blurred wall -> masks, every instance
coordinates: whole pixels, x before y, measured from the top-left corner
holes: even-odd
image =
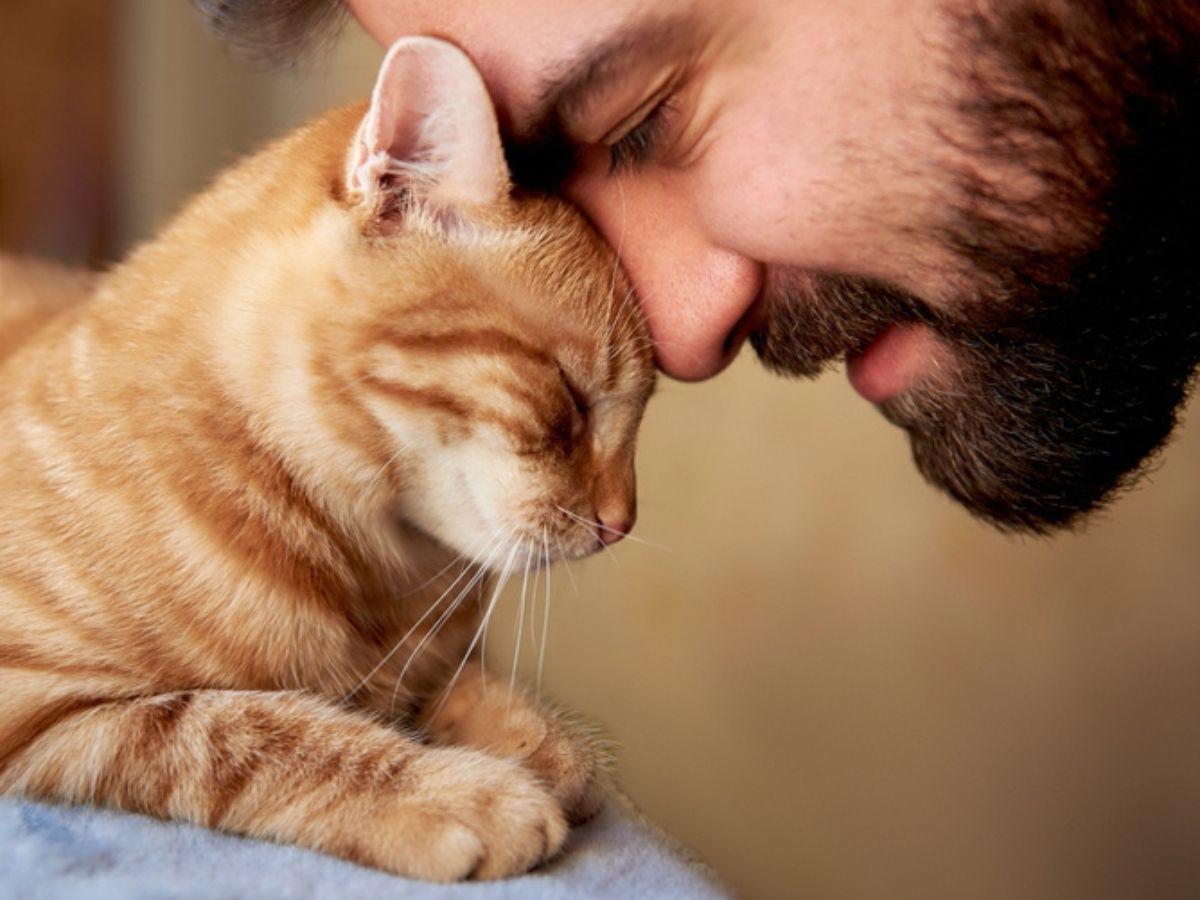
[[[544,689],[604,722],[620,743],[622,784],[649,814],[693,848],[745,896],[768,898],[1071,898],[1200,896],[1200,432],[1185,428],[1148,481],[1084,534],[1037,541],[1001,537],[980,526],[918,480],[903,439],[835,375],[803,386],[774,380],[745,358],[723,377],[699,387],[665,382],[649,410],[640,452],[641,520],[635,534],[669,549],[627,541],[597,559],[555,573]],[[355,32],[313,70],[262,76],[232,62],[204,35],[183,0],[121,2],[121,128],[118,180],[120,243],[142,238],[223,162],[316,110],[367,92],[380,51]],[[507,665],[518,599],[512,594],[488,646],[489,659]],[[532,674],[534,654],[526,643],[521,667]]]
[[[114,251],[111,215],[115,200],[111,180],[119,114],[115,75],[119,50],[115,6],[107,0],[40,0],[32,3],[0,2],[0,248],[43,256],[99,263]]]
[[[345,37],[328,56],[305,68],[281,72],[258,71],[231,59],[221,46],[205,33],[188,0],[107,0],[117,11],[121,49],[118,70],[121,116],[118,182],[118,236],[123,245],[148,236],[187,197],[203,187],[221,167],[318,112],[362,98],[368,92],[383,52],[359,31],[348,29]]]

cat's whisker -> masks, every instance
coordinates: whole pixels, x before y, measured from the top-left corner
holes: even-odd
[[[483,572],[478,572],[454,599],[410,654],[394,683],[389,709],[393,710],[405,677],[410,667],[436,637],[450,617],[457,611],[465,599],[482,581],[484,577]]]
[[[611,547],[609,543],[601,540],[601,548],[606,555],[619,567],[621,565],[618,557]]]
[[[523,634],[529,571],[532,560],[532,556],[525,546],[525,539],[522,539],[521,544],[525,557],[518,613],[514,639],[514,649],[509,682],[508,705],[507,709],[510,710],[515,686],[520,654],[520,647]]]
[[[636,316],[641,314],[641,308],[635,297],[634,289],[631,286],[626,292],[621,302],[621,307],[619,311],[622,316],[620,323],[623,327],[628,326],[632,317]]]
[[[622,187],[618,182],[617,186],[621,205],[621,226],[614,252],[607,295],[607,299],[611,301],[615,294],[617,277],[620,267],[620,260],[624,245],[625,231],[625,199]],[[601,342],[601,346],[607,346],[612,334],[613,317],[610,312],[608,320]]]
[[[486,662],[486,649],[488,636],[485,630],[482,636],[480,647],[481,684],[486,688],[487,679]],[[509,530],[508,535],[514,534],[515,528]]]
[[[582,527],[592,529],[600,527],[598,523],[594,522],[576,514],[556,504],[557,509],[575,521]],[[601,541],[600,546],[610,557],[615,560],[615,555],[612,551],[607,542]]]
[[[456,611],[470,591],[487,576],[491,563],[503,546],[504,540],[511,534],[511,530],[502,534],[498,532],[492,550],[466,585],[447,607],[410,653],[396,679],[391,698],[389,709],[394,710],[395,702],[404,679],[410,667],[427,645],[434,639],[451,615]],[[404,640],[412,633],[419,623],[409,630]]]
[[[650,336],[635,333],[627,336],[619,343],[608,345],[608,352],[610,357],[624,356],[628,351],[652,350],[660,344]],[[632,304],[635,309],[636,304]]]
[[[543,575],[543,569],[547,568],[543,554],[539,551],[537,556],[532,558],[537,561],[534,567],[534,577],[530,586],[530,651],[535,653],[537,644],[536,620],[539,591],[539,580]],[[543,525],[541,543],[545,544],[545,525]],[[531,546],[537,546],[531,539]]]
[[[514,544],[498,578],[490,600],[477,628],[474,636],[463,655],[462,659],[440,696],[439,700],[429,716],[430,720],[435,719],[448,698],[474,650],[479,643],[482,635],[486,632],[500,596],[508,581],[519,544]]]
[[[457,563],[464,560],[467,555],[465,551],[458,554],[440,570],[434,575],[425,581],[403,593],[399,596],[407,597],[419,592],[434,583]],[[467,559],[464,563],[464,571],[471,565],[471,561]]]
[[[361,384],[369,381],[375,376],[370,372],[366,372],[346,382],[339,388],[331,393],[331,398],[339,398]]]
[[[640,307],[635,298],[632,286],[625,294],[621,301],[618,311],[620,315],[618,321],[623,328],[628,325],[632,316],[640,313]]]
[[[369,497],[379,482],[395,462],[401,455],[409,450],[412,445],[413,441],[409,441],[400,447],[382,464],[363,489],[363,495]]]
[[[635,536],[604,525],[599,522],[579,515],[555,503],[556,508],[561,512],[576,521],[580,525],[605,531],[609,533],[623,535],[624,539],[637,543],[670,552],[673,549],[668,546]]]
[[[355,687],[344,695],[339,702],[344,703],[352,696],[364,687],[395,654],[450,593],[461,580],[469,569],[469,563],[442,593],[427,609],[408,630],[364,677],[357,683]],[[485,545],[485,548],[491,546],[492,542],[500,537],[499,530]]]
[[[634,289],[630,288],[619,303],[614,305],[603,333],[602,345],[609,349],[610,356],[616,348],[611,345],[613,335],[620,329],[624,329],[629,324],[634,310],[640,310],[633,294]]]
[[[610,351],[615,354],[631,348],[641,348],[652,349],[657,345],[655,341],[648,337],[640,335],[634,335],[627,338],[620,344],[613,346]]]
[[[574,576],[573,571],[570,565],[570,561],[565,554],[563,550],[561,540],[556,537],[556,544],[558,556],[562,561],[564,569],[572,586],[574,592],[577,596],[579,592],[578,584]]]
[[[422,638],[411,652],[393,689],[392,700],[393,705],[400,684],[408,667],[445,619],[447,612],[452,612],[467,592],[485,576],[486,564],[478,569],[451,603],[447,611],[435,622],[435,626]],[[369,678],[383,666],[412,636],[425,620],[440,606],[442,602],[456,587],[470,569],[469,562],[450,584],[407,631],[373,670]],[[494,542],[499,546],[499,532],[484,547],[490,546]]]
[[[537,668],[536,689],[540,697],[548,632],[551,593],[550,595],[551,584],[549,564],[549,549],[544,530],[543,533],[543,552],[546,563],[547,575],[546,573],[542,629]]]

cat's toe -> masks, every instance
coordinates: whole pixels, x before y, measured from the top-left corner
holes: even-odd
[[[454,881],[470,878],[488,880],[522,874],[557,853],[565,841],[568,826],[558,801],[534,776],[514,762],[461,748],[430,749],[409,773],[418,789],[402,805],[413,814],[404,822],[405,810],[397,808],[398,820],[392,830],[396,838],[396,864],[387,867],[425,880]]]
[[[416,852],[403,852],[403,859],[394,859],[392,865],[385,867],[407,877],[434,882],[454,882],[471,878],[487,854],[484,842],[472,828],[451,819],[438,811],[428,816]]]
[[[485,851],[471,876],[481,880],[502,878],[526,872],[557,853],[565,841],[568,830],[567,821],[555,797],[525,769],[508,761],[497,760],[506,771],[494,781],[490,777],[480,792],[480,813],[473,826],[483,840]]]
[[[551,729],[525,763],[550,789],[571,824],[579,824],[593,817],[602,808],[608,789],[611,754],[600,743],[588,737]]]

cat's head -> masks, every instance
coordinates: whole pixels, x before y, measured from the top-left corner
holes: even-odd
[[[411,37],[395,44],[385,58],[371,102],[343,156],[339,201],[351,225],[327,293],[337,297],[337,322],[314,363],[321,393],[337,410],[327,417],[341,440],[356,445],[369,498],[403,525],[418,529],[459,553],[495,568],[587,554],[627,533],[635,517],[634,445],[642,413],[655,379],[651,347],[639,308],[611,250],[573,209],[557,200],[512,191],[493,107],[478,71],[462,52],[441,40]]]

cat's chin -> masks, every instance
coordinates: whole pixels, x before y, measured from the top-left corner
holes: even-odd
[[[437,535],[394,510],[389,516],[397,545],[402,548],[405,564],[446,566],[448,559],[469,560],[497,575],[539,571],[561,560],[571,561],[587,558],[605,549],[601,541],[584,542],[567,536],[545,537],[540,533],[524,537],[518,536],[499,542],[496,534],[484,536],[475,541],[452,541]]]
[[[539,570],[560,557],[552,552],[547,560],[539,545],[536,551],[510,543],[498,544],[494,538],[481,540],[468,546],[462,546],[438,536],[398,514],[390,516],[397,543],[407,566],[415,565],[418,569],[430,566],[444,567],[448,560],[468,560],[495,574],[502,574],[507,567],[509,571]]]

